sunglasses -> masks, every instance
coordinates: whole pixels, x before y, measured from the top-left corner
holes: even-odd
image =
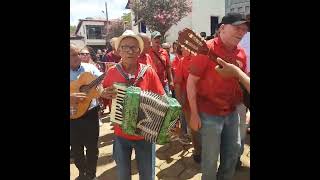
[[[80,53],[80,55],[85,56],[89,55],[89,53]]]

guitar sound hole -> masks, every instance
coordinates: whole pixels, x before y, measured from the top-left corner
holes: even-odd
[[[89,90],[87,90],[87,85],[82,85],[81,87],[80,85],[79,91],[85,93]]]

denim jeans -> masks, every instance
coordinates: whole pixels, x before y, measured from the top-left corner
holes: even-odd
[[[132,149],[135,149],[137,165],[138,165],[139,177],[140,180],[154,180],[155,176],[155,144],[148,142],[144,140],[128,140],[119,136],[115,136],[113,147],[113,157],[116,162],[117,170],[118,180],[131,180],[131,159]]]
[[[202,156],[201,158],[202,180],[231,180],[233,177],[235,171],[235,167],[239,156],[240,147],[241,143],[240,141],[239,122],[239,117],[237,111],[235,111],[230,114],[226,116],[219,116],[211,115],[204,113],[200,113],[200,117],[202,125],[200,130],[202,143]],[[217,173],[217,162],[220,153],[220,165]]]

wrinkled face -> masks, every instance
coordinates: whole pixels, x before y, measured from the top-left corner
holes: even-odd
[[[80,52],[80,57],[82,62],[88,63],[90,59],[90,54],[88,50],[86,49],[82,49]]]
[[[160,48],[161,44],[160,45],[161,41],[160,40],[161,36],[158,36],[153,39],[152,40],[152,47],[158,49]]]
[[[131,64],[136,64],[137,62],[138,57],[140,54],[140,50],[138,40],[132,37],[127,37],[123,39],[122,39],[119,45],[118,50],[119,55],[122,57],[122,61],[130,65]]]
[[[236,25],[224,24],[223,25],[222,24],[219,32],[222,39],[223,38],[225,42],[231,45],[235,46],[239,45],[238,44],[241,40],[243,36],[247,33],[248,29],[247,25],[245,24]]]
[[[80,57],[79,52],[78,50],[74,48],[70,48],[70,67],[74,69],[78,67],[79,66],[81,62],[81,58]]]

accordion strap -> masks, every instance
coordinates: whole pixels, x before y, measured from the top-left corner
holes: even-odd
[[[117,63],[115,67],[116,67],[116,68],[122,76],[126,79],[130,86],[132,85],[135,86],[141,78],[142,78],[146,71],[150,66],[151,65],[146,65],[142,64],[141,63],[142,67],[135,80],[134,83],[131,82],[129,77],[127,73],[123,70],[122,66],[118,63]]]

